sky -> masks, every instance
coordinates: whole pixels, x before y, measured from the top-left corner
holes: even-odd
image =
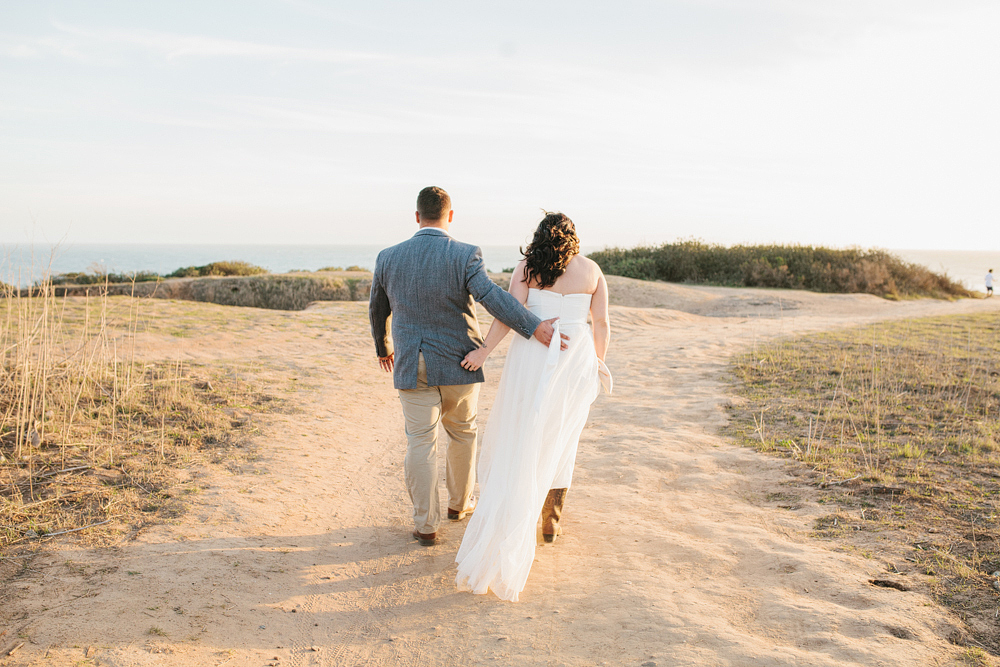
[[[152,2],[0,0],[0,243],[390,244],[413,234],[415,194],[426,184],[449,190],[455,210],[454,236],[481,245],[523,244],[544,210],[560,210],[574,219],[584,246],[628,246],[696,238],[715,243],[787,243],[896,248],[1000,250],[1000,3],[990,0],[600,0],[497,2],[261,0]]]

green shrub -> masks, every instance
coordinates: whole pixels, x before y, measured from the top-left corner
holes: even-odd
[[[746,245],[724,246],[693,239],[657,246],[639,246],[631,249],[608,248],[589,255],[605,273],[638,279],[753,287],[775,287],[839,293],[866,293],[892,298],[911,296],[964,297],[973,295],[961,285],[920,265],[908,263],[886,251],[855,248],[841,250],[822,247],[791,245]]]
[[[105,273],[98,271],[90,272],[69,272],[55,275],[48,281],[55,285],[85,285],[106,283],[111,284],[138,282],[148,282],[160,280],[161,276],[154,272],[144,271],[120,273]]]
[[[364,272],[371,273],[371,271],[364,267],[356,265],[351,265],[346,267],[332,266],[323,267],[316,270],[316,272],[341,272],[345,271],[350,272]]]
[[[180,268],[165,277],[169,278],[217,276],[251,276],[269,273],[266,269],[243,261],[220,261],[201,266],[190,266]]]

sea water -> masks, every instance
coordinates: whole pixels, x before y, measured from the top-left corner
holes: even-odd
[[[908,262],[924,265],[934,272],[944,274],[969,289],[985,293],[985,276],[989,269],[994,269],[994,275],[1000,274],[1000,252],[992,251],[916,250],[891,250],[891,252]]]
[[[50,248],[30,247],[0,244],[0,280],[26,285],[46,275],[74,272],[101,272],[126,273],[144,271],[165,275],[183,267],[204,265],[220,261],[244,261],[264,268],[273,273],[282,273],[299,270],[310,271],[332,267],[345,268],[355,266],[372,271],[379,251],[385,246],[373,245],[195,245],[140,244],[120,245],[98,244],[69,244]],[[514,267],[522,257],[517,246],[483,246],[482,251],[487,270],[495,273]],[[584,248],[585,253],[597,248]]]
[[[218,261],[245,261],[276,273],[298,270],[314,271],[321,268],[357,266],[371,270],[382,245],[241,245],[141,244],[118,245],[108,244],[67,244],[49,248],[0,244],[0,279],[9,283],[27,285],[47,274],[91,271],[120,273],[146,271],[166,275],[182,267],[203,265]],[[936,272],[943,273],[970,289],[985,292],[984,276],[991,267],[1000,275],[1000,252],[898,249],[889,251],[906,261],[923,265]],[[521,258],[518,246],[483,246],[482,251],[487,270],[498,272],[514,267]],[[595,252],[599,247],[583,247],[583,253]]]

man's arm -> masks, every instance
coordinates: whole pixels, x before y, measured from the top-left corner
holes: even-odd
[[[392,370],[394,353],[391,337],[390,321],[391,307],[389,300],[381,281],[381,273],[377,265],[375,273],[374,271],[369,304],[369,315],[371,326],[371,330],[380,364],[387,372]]]
[[[516,298],[493,283],[486,272],[480,249],[477,246],[469,258],[466,269],[466,287],[475,300],[483,305],[491,315],[524,337],[530,339],[542,321],[521,304]]]
[[[533,337],[548,347],[554,333],[553,323],[558,317],[542,321],[523,305],[527,298],[527,283],[517,284],[516,271],[511,283],[511,293],[505,292],[492,282],[486,274],[480,250],[477,246],[469,261],[467,277],[467,285],[471,294],[498,320],[527,338]],[[567,349],[568,336],[561,334],[560,349]],[[523,288],[523,294],[517,291]],[[483,295],[482,299],[477,294]]]

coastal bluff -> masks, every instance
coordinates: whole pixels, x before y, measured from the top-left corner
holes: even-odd
[[[365,271],[326,271],[322,272],[296,272],[284,274],[266,274],[250,276],[214,276],[191,278],[173,278],[147,282],[52,286],[56,296],[129,296],[205,302],[223,305],[295,311],[305,309],[310,303],[318,301],[354,301],[367,300],[371,290],[372,274]],[[21,296],[39,292],[39,287],[21,290]]]
[[[212,276],[192,278],[171,278],[145,282],[74,285],[55,285],[51,287],[57,297],[110,296],[128,296],[206,302],[221,305],[296,311],[306,309],[312,302],[327,301],[368,301],[373,275],[366,271],[319,271],[247,276]],[[489,274],[494,282],[505,290],[509,284],[510,274]],[[41,288],[33,287],[20,290],[21,297],[39,293]]]
[[[301,311],[318,302],[368,301],[373,275],[366,271],[318,271],[244,276],[174,278],[148,282],[50,286],[56,296],[128,296],[212,303],[220,305],[291,311]],[[863,304],[883,302],[884,298],[869,294],[823,294],[809,291],[774,288],[739,288],[671,283],[607,275],[611,305],[635,308],[676,310],[687,314],[714,317],[728,316],[787,317],[806,304],[844,302],[859,307]],[[511,273],[490,273],[490,278],[502,289],[507,290]],[[37,286],[20,290],[20,295],[37,294],[43,289]]]

